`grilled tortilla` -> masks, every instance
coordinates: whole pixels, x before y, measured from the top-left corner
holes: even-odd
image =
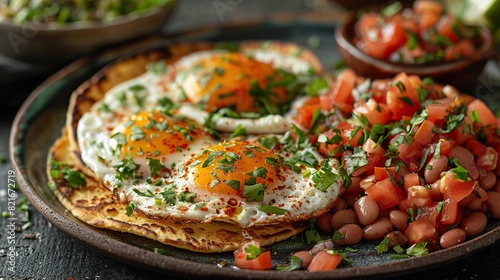
[[[144,73],[148,64],[155,61],[163,60],[169,65],[185,55],[200,50],[213,49],[215,45],[211,43],[181,43],[171,45],[164,49],[155,50],[120,60],[102,70],[81,86],[73,93],[68,110],[66,125],[62,131],[62,135],[54,144],[49,153],[48,176],[55,188],[54,193],[60,202],[77,218],[84,222],[96,227],[130,233],[152,239],[168,245],[199,252],[218,252],[235,250],[250,239],[256,240],[265,246],[288,238],[299,233],[305,229],[306,221],[295,223],[282,223],[273,225],[257,226],[243,229],[239,225],[216,221],[208,223],[198,223],[186,220],[177,220],[170,218],[161,218],[149,216],[139,211],[134,211],[133,215],[127,215],[127,204],[116,198],[110,189],[104,186],[93,172],[81,160],[76,131],[80,119],[85,112],[89,111],[93,104],[102,99],[108,90],[118,84],[138,76]],[[86,183],[86,187],[74,188],[65,180],[60,177],[52,178],[50,163],[52,159],[82,173]],[[313,53],[294,44],[282,43],[266,43],[266,48],[298,56],[310,62],[316,73],[322,73],[321,65]],[[246,42],[240,44],[240,50],[250,50],[263,47],[262,42]]]

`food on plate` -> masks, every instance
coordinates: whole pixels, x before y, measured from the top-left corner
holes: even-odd
[[[176,247],[198,252],[233,252],[235,268],[322,271],[336,269],[349,263],[349,247],[363,241],[373,241],[380,244],[373,250],[380,254],[391,251],[398,258],[424,255],[433,250],[456,246],[482,233],[487,227],[488,219],[499,219],[500,193],[497,182],[500,141],[498,120],[483,101],[460,93],[453,87],[435,83],[432,79],[401,73],[391,79],[377,80],[361,77],[348,68],[334,79],[324,75],[320,64],[311,52],[291,43],[269,42],[244,42],[236,44],[179,43],[120,60],[102,70],[72,94],[63,133],[50,150],[48,172],[56,197],[76,217],[93,226],[136,234]],[[305,239],[309,250],[302,250],[291,256],[289,266],[273,263],[273,253],[266,246],[292,237]]]
[[[499,121],[483,101],[460,93],[453,87],[436,84],[431,79],[400,73],[392,79],[373,80],[357,76],[352,70],[348,69],[338,75],[335,86],[326,94],[310,100],[297,111],[296,119],[306,130],[310,127],[312,112],[319,111],[327,114],[331,110],[339,110],[342,115],[335,124],[320,123],[316,134],[310,135],[313,141],[318,141],[319,150],[325,157],[338,160],[349,177],[346,183],[346,188],[330,212],[318,217],[316,223],[319,230],[333,235],[332,240],[337,245],[352,245],[364,240],[381,240],[376,252],[384,253],[395,247],[395,253],[401,251],[402,246],[410,246],[412,255],[420,255],[439,248],[450,248],[482,233],[486,228],[488,218],[498,219],[497,209],[500,204],[497,177],[500,173],[498,158],[500,147]]]
[[[33,22],[37,24],[50,22],[63,23],[91,21],[101,20],[106,21],[112,20],[122,15],[126,15],[132,13],[142,13],[157,7],[164,7],[172,5],[175,1],[173,0],[156,0],[142,1],[134,0],[112,1],[108,0],[90,1],[73,1],[67,0],[51,1],[43,0],[39,1],[31,0],[5,0],[0,6],[0,20],[10,20],[16,23],[22,23]]]
[[[413,3],[413,8],[404,8],[400,2],[396,2],[386,7],[379,12],[367,12],[361,15],[354,26],[357,36],[356,47],[363,52],[375,58],[403,63],[416,64],[455,60],[472,56],[482,40],[480,33],[477,27],[465,25],[461,20],[449,14],[445,13],[443,5],[439,1],[423,0],[418,0]]]
[[[296,99],[305,93],[306,80],[317,78],[322,69],[311,52],[293,44],[274,42],[246,42],[230,46],[238,51],[219,49],[208,43],[176,44],[169,46],[163,58],[161,52],[155,51],[124,60],[105,69],[75,92],[71,99],[65,131],[51,151],[49,173],[56,187],[55,195],[78,218],[92,225],[142,235],[170,245],[195,251],[210,252],[234,250],[251,239],[267,245],[294,235],[303,230],[308,220],[329,210],[341,191],[342,179],[338,172],[338,162],[324,159],[307,141],[285,115]]]

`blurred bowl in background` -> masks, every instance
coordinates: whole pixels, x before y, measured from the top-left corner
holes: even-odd
[[[82,55],[105,46],[125,41],[160,30],[174,10],[175,2],[173,4],[148,10],[140,13],[133,12],[109,21],[98,21],[76,22],[62,24],[52,23],[47,24],[30,22],[21,25],[8,21],[0,21],[0,54],[21,61],[37,64],[52,65],[62,65]]]
[[[413,64],[394,62],[378,59],[368,55],[356,47],[355,43],[356,35],[354,27],[357,19],[356,14],[352,13],[336,28],[335,33],[336,44],[348,67],[352,69],[359,75],[378,79],[387,78],[392,78],[400,72],[404,72],[422,77],[430,77],[439,83],[452,85],[458,88],[464,88],[472,85],[482,71],[487,61],[491,59],[495,56],[495,43],[491,31],[486,27],[479,28],[483,42],[476,48],[476,52],[472,56],[451,61],[445,62],[437,62],[418,64]]]

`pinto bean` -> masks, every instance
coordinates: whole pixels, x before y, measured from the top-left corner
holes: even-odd
[[[468,172],[470,177],[474,180],[478,180],[480,175],[479,170],[475,165],[471,166],[470,166],[466,168]]]
[[[333,206],[333,211],[336,212],[340,210],[346,209],[348,205],[347,201],[341,198],[337,198]]]
[[[338,229],[338,232],[344,236],[344,238],[337,240],[333,241],[337,244],[342,245],[354,245],[358,243],[362,240],[363,236],[363,229],[361,229],[361,227],[356,224],[347,224]]]
[[[364,236],[363,234],[363,239],[368,240],[380,240],[390,232],[393,230],[393,225],[388,217],[379,217],[379,218],[372,223],[373,224],[368,225],[363,228]]]
[[[408,223],[409,215],[406,213],[402,211],[398,210],[394,210],[390,212],[389,217],[391,222],[399,231],[404,232],[408,227]]]
[[[450,151],[449,157],[455,157],[462,166],[466,168],[470,166],[474,165],[475,161],[474,160],[474,155],[467,149],[459,145],[455,145]]]
[[[316,222],[316,227],[321,231],[325,233],[333,233],[334,231],[334,229],[332,227],[331,222],[333,214],[329,213],[325,213],[317,217]]]
[[[448,158],[444,156],[440,156],[439,158],[432,157],[429,162],[427,166],[431,166],[430,167],[426,167],[424,173],[424,177],[427,183],[431,184],[435,182],[441,178],[441,173],[447,169],[448,165]]]
[[[488,200],[486,201],[486,205],[492,218],[496,219],[500,219],[500,192],[490,191],[486,193],[489,195],[488,196]]]
[[[389,248],[392,248],[398,245],[401,246],[402,246],[408,241],[406,236],[403,232],[399,231],[392,231],[386,235],[389,241],[389,245],[388,243]]]
[[[372,197],[366,196],[362,196],[364,197],[359,198],[354,205],[354,209],[357,216],[358,220],[361,225],[367,225],[372,223],[376,220],[379,215],[380,211],[379,207],[376,201],[371,198]]]
[[[487,191],[490,190],[494,187],[495,187],[497,180],[496,174],[490,171],[491,172],[487,172],[485,176],[484,176],[479,179],[479,183],[482,188]]]
[[[487,225],[487,218],[485,214],[481,212],[473,212],[463,219],[460,224],[460,228],[464,230],[466,233],[468,237],[473,237],[478,235],[483,232]]]
[[[338,230],[340,227],[346,224],[359,224],[358,219],[356,214],[353,210],[343,209],[345,210],[341,210],[334,213],[331,219],[331,225],[334,230]]]
[[[441,235],[440,239],[440,243],[441,247],[446,248],[450,248],[459,244],[463,243],[466,238],[466,231],[460,228],[455,228],[448,231]]]

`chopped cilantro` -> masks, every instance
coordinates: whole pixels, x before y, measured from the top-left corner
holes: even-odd
[[[243,197],[247,198],[248,203],[249,202],[258,201],[263,201],[264,195],[264,191],[266,187],[266,185],[260,184],[255,184],[253,185],[245,185],[243,191]]]
[[[250,244],[245,248],[246,256],[246,260],[251,260],[255,259],[264,252],[265,252],[265,250],[252,244]]]
[[[137,194],[140,196],[144,197],[148,197],[152,198],[155,197],[154,193],[152,193],[152,191],[148,189],[147,189],[145,193],[140,191],[136,188],[131,189]]]
[[[194,203],[194,199],[196,198],[196,193],[189,192],[185,191],[187,192],[183,192],[179,193],[178,198],[179,201],[187,202],[192,203]]]
[[[241,185],[240,181],[232,179],[230,180],[225,182],[225,184],[226,184],[232,188],[236,190],[239,190],[240,188],[240,183]]]
[[[292,271],[300,269],[302,265],[302,261],[299,257],[291,255],[290,264],[287,266],[278,266],[276,269],[280,271]]]
[[[326,192],[330,186],[334,183],[339,179],[340,175],[332,172],[332,169],[330,165],[328,160],[324,160],[321,164],[321,165],[320,169],[313,172],[312,176],[312,180],[314,183],[314,187],[324,192]]]
[[[281,208],[273,206],[265,205],[263,205],[259,207],[259,210],[266,213],[273,214],[282,215],[289,211],[288,210]]]
[[[467,169],[466,169],[459,163],[457,158],[452,157],[451,159],[450,157],[449,164],[451,166],[455,166],[455,168],[448,170],[454,174],[454,178],[463,181],[469,181],[468,173]]]
[[[149,167],[151,174],[151,176],[155,176],[158,175],[158,172],[165,168],[161,163],[160,160],[149,158],[147,158],[147,163]]]
[[[160,61],[149,63],[146,67],[147,71],[154,74],[158,76],[162,76],[166,74],[167,70],[167,65],[165,61],[161,60]]]
[[[171,256],[172,254],[173,253],[167,250],[168,249],[158,248],[154,248],[153,252],[156,254]]]
[[[377,254],[383,254],[387,252],[388,252],[389,248],[389,239],[386,235],[386,237],[384,237],[382,241],[376,247]]]
[[[228,139],[231,139],[239,136],[246,135],[246,129],[240,124],[238,124],[238,125],[234,131],[229,137]]]

